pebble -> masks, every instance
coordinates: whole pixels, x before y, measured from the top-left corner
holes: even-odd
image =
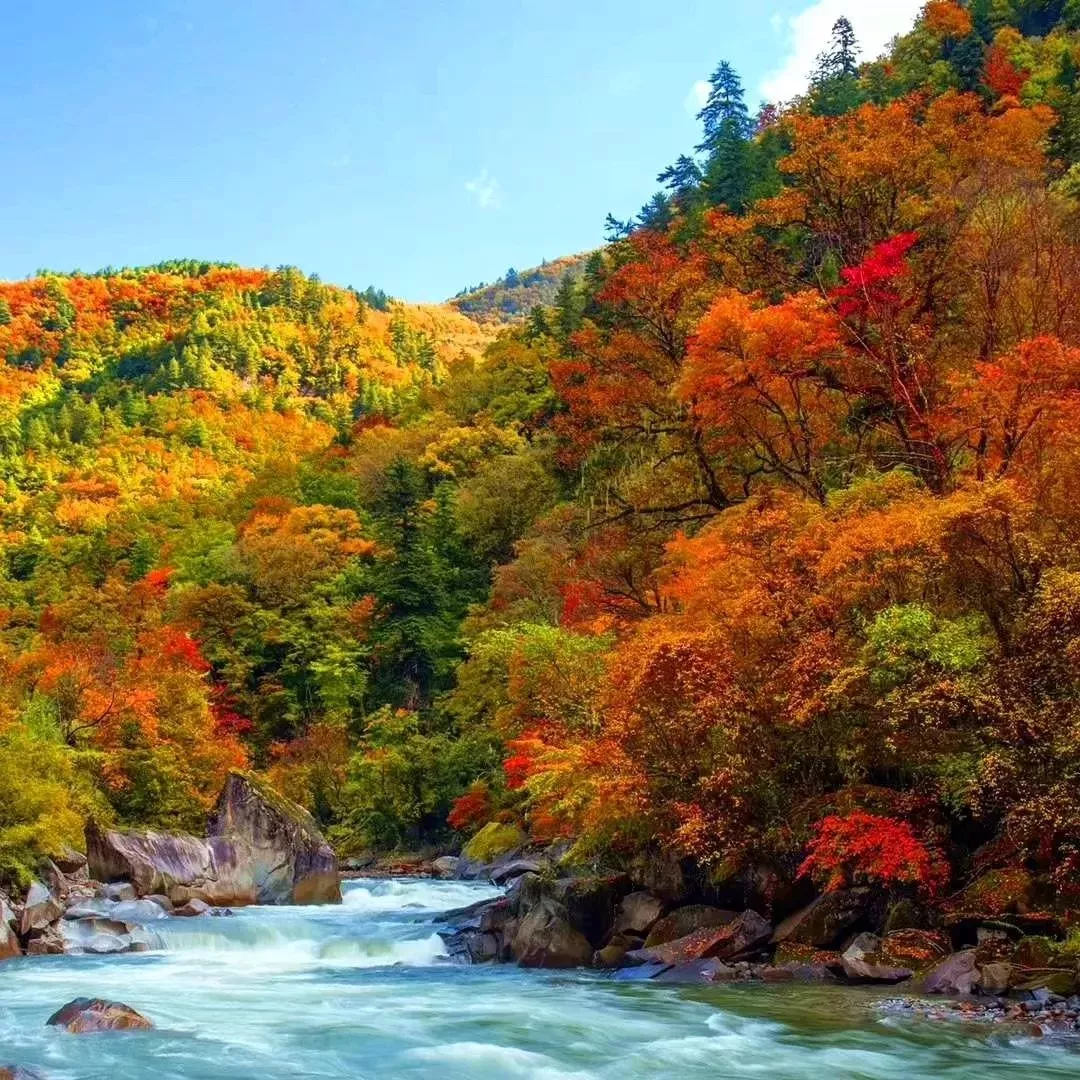
[[[1031,1001],[1014,1001],[997,998],[944,1002],[905,998],[891,998],[878,1003],[876,1008],[885,1013],[914,1015],[937,1021],[971,1022],[989,1024],[1013,1024],[1024,1027],[1032,1035],[1080,1035],[1080,998],[1063,999],[1055,995],[1046,996],[1033,994]]]

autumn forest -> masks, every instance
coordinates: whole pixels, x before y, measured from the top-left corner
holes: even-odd
[[[1080,10],[1076,0],[934,0],[885,58],[860,64],[850,26],[842,19],[804,97],[751,114],[735,66],[719,64],[701,115],[701,142],[659,175],[660,193],[633,218],[610,217],[608,242],[562,276],[513,273],[479,299],[425,307],[323,283],[298,271],[182,261],[88,273],[45,272],[0,291],[0,880],[25,886],[40,858],[81,842],[85,821],[198,832],[230,769],[250,769],[310,810],[340,853],[456,850],[474,834],[566,842],[580,864],[614,869],[675,856],[709,882],[753,881],[763,896],[800,877],[822,888],[869,883],[938,902],[988,871],[1029,874],[1046,906],[1074,906],[1080,893]]]

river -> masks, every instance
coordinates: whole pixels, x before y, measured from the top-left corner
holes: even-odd
[[[37,1067],[52,1080],[280,1080],[287,1078],[437,1078],[443,1080],[594,1078],[598,1080],[767,1077],[771,1080],[931,1080],[1080,1076],[1080,1053],[1069,1046],[990,1029],[882,1014],[873,993],[833,987],[754,986],[678,987],[616,982],[597,972],[524,972],[509,966],[467,968],[444,961],[434,915],[496,893],[490,886],[400,879],[347,883],[341,907],[245,909],[230,918],[168,919],[154,924],[163,948],[148,953],[111,957],[74,956],[14,960],[0,967],[0,1062]],[[154,1020],[155,1031],[75,1036],[44,1027],[49,1014],[78,995],[123,1001]]]

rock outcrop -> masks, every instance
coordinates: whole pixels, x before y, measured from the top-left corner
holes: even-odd
[[[662,900],[646,891],[636,891],[624,897],[621,901],[613,928],[613,934],[622,934],[647,935],[663,914],[664,905]]]
[[[593,949],[588,939],[571,924],[566,908],[553,899],[546,897],[538,902],[521,921],[512,940],[512,954],[521,966],[541,968],[568,968],[590,966]]]
[[[0,894],[0,962],[21,955],[22,950],[16,930],[18,921],[8,899],[4,894]]]
[[[119,1030],[149,1030],[154,1026],[151,1021],[127,1005],[100,999],[78,998],[68,1003],[50,1017],[46,1025],[59,1027],[74,1034]]]
[[[656,963],[672,965],[682,965],[707,959],[730,960],[740,959],[768,942],[773,928],[762,916],[748,909],[720,927],[704,927],[680,938],[627,953],[626,960],[631,963]]]
[[[20,934],[25,937],[35,932],[43,931],[58,919],[63,912],[63,908],[57,899],[49,889],[39,881],[34,881],[29,888],[23,907],[20,923]]]
[[[304,810],[246,775],[235,773],[230,775],[211,818],[207,839],[178,834],[101,829],[93,821],[87,825],[86,836],[90,873],[104,882],[129,882],[139,897],[160,894],[179,908],[195,900],[214,906],[240,906],[252,904],[312,904],[341,902],[340,883],[336,857],[312,818]]]
[[[951,955],[932,968],[923,980],[922,988],[924,992],[932,994],[963,995],[970,995],[976,987],[979,977],[974,950],[966,950]]]
[[[773,936],[774,944],[791,943],[826,949],[835,948],[854,931],[861,928],[872,929],[868,924],[872,895],[869,889],[859,888],[825,893],[778,925]]]
[[[316,822],[307,811],[246,774],[231,773],[219,798],[208,827],[209,840],[231,840],[248,848],[249,868],[257,886],[257,902],[263,904],[314,904],[341,902],[340,879],[336,855],[319,830]]]
[[[844,974],[853,982],[897,983],[910,978],[914,974],[911,969],[891,964],[881,955],[882,939],[874,934],[865,932],[857,936],[843,952],[841,958]]]
[[[647,948],[665,944],[701,930],[726,926],[736,918],[738,913],[706,905],[694,904],[679,908],[655,923],[650,929],[645,944]]]

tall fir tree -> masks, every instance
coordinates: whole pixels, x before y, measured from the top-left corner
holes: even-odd
[[[753,169],[751,157],[751,139],[753,128],[740,78],[728,62],[722,61],[709,79],[710,90],[707,100],[697,117],[703,124],[703,139],[696,149],[708,157],[703,172],[702,191],[711,205],[723,205],[733,212],[744,211],[749,202],[753,185]]]
[[[858,80],[858,61],[859,47],[853,27],[847,17],[841,17],[834,23],[828,45],[818,58],[816,67],[811,77],[811,108],[817,115],[832,116],[842,115],[861,104],[864,99]]]

